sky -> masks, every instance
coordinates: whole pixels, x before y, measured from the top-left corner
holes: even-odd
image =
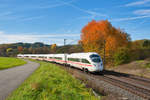
[[[42,42],[48,44],[52,44],[56,43],[58,45],[63,45],[63,40],[66,39],[66,44],[75,44],[80,39],[81,29],[89,22],[93,20],[108,20],[111,24],[117,28],[120,28],[126,32],[131,36],[132,40],[145,39],[150,39],[150,0],[0,0],[0,44],[4,43],[27,42],[27,43]]]

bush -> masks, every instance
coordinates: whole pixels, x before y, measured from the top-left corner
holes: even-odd
[[[150,63],[147,63],[145,67],[148,68],[150,68]]]
[[[128,48],[121,48],[115,53],[114,58],[114,64],[117,65],[127,63],[130,61],[129,50]]]
[[[135,50],[130,50],[131,60],[132,61],[139,60],[143,60],[150,57],[150,49],[133,49]]]

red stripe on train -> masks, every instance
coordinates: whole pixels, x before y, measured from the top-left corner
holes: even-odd
[[[80,63],[79,62],[67,61],[61,60],[51,59],[47,59],[51,61],[56,61],[66,63],[64,62],[75,64],[86,66],[92,67],[92,65]]]

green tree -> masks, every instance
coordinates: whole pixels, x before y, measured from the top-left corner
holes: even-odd
[[[124,47],[124,48],[117,49],[119,50],[115,53],[114,57],[114,61],[115,65],[117,65],[127,63],[130,61],[130,53],[129,49]]]

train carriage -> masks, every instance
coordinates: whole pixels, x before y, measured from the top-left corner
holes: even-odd
[[[54,54],[53,58],[54,60],[54,62],[62,64],[66,63],[65,60],[66,62],[65,58],[65,54]]]
[[[16,57],[21,58],[27,58],[39,60],[43,60],[57,63],[61,64],[65,64],[81,69],[85,71],[95,72],[99,72],[103,71],[103,63],[101,58],[97,53],[93,52],[88,52],[86,53],[80,53],[64,54],[27,54],[21,55],[23,54],[18,54],[18,56]]]
[[[100,56],[96,53],[92,52],[87,52],[89,53],[74,53],[67,56],[68,62],[67,60],[67,64],[68,64],[75,67],[79,68],[83,70],[94,72],[98,72],[103,70],[103,64]]]
[[[52,62],[55,60],[53,58],[54,54],[46,54],[47,58],[44,60]]]

